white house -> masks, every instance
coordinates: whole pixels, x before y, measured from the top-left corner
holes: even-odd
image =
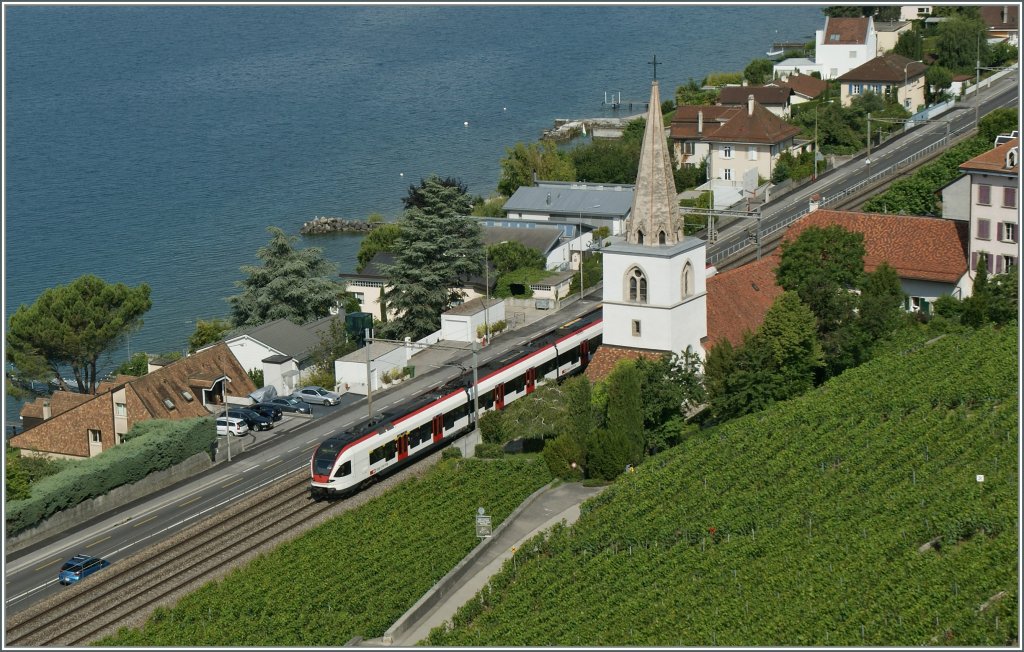
[[[440,339],[448,341],[471,342],[478,339],[477,332],[480,327],[486,327],[505,320],[505,302],[500,299],[494,299],[477,298],[450,309],[441,315],[441,330]]]
[[[331,319],[340,319],[343,324],[346,315],[342,312],[337,316],[329,316],[304,325],[298,325],[286,319],[278,319],[258,326],[235,329],[227,334],[223,339],[241,366],[247,371],[260,370],[264,372],[264,386],[274,386],[279,395],[291,394],[299,385],[301,374],[313,364],[312,353],[319,344],[323,335],[330,330]]]
[[[875,30],[873,18],[869,16],[856,18],[838,18],[826,17],[824,29],[816,31],[815,61],[820,67],[819,71],[823,79],[834,79],[874,58],[877,54],[877,34]]]
[[[534,186],[520,186],[502,207],[506,217],[511,220],[551,221],[564,223],[581,222],[593,228],[607,227],[613,236],[621,233],[623,223],[628,216],[634,194],[634,186],[630,184],[604,184],[580,182],[539,181]]]

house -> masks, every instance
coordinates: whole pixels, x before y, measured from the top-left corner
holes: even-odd
[[[819,97],[827,88],[828,83],[820,79],[809,75],[796,73],[788,73],[767,85],[772,86],[788,86],[792,91],[790,98],[791,105],[795,105],[810,101]]]
[[[784,59],[773,65],[773,78],[779,79],[792,75],[804,75],[809,76],[813,73],[817,73],[822,76],[822,66],[812,59],[801,57]]]
[[[913,61],[901,55],[887,54],[875,58],[839,76],[842,106],[849,106],[854,98],[869,91],[897,99],[905,109],[913,113],[925,105],[925,74],[927,67],[923,63]]]
[[[538,181],[534,186],[520,186],[502,207],[507,219],[566,222],[582,222],[594,228],[607,227],[611,235],[621,234],[623,223],[628,216],[634,193],[634,186],[630,184],[601,184],[580,182]]]
[[[930,16],[932,12],[932,6],[911,5],[909,6],[901,6],[900,19],[904,21],[922,20]]]
[[[972,279],[977,269],[981,255],[985,257],[988,273],[1002,273],[1018,265],[1019,229],[1019,138],[1014,138],[964,163],[959,168],[964,175],[942,189],[942,210],[944,218],[969,224],[970,238],[967,249]]]
[[[952,78],[952,82],[948,92],[949,92],[952,97],[958,97],[962,96],[966,88],[970,86],[974,82],[975,78],[973,75],[965,74],[955,74]]]
[[[929,312],[931,303],[943,295],[964,296],[968,289],[966,246],[967,232],[965,225],[938,218],[825,210],[817,210],[795,221],[784,237],[784,241],[794,241],[806,228],[838,225],[850,231],[864,233],[865,271],[872,272],[884,261],[895,269],[906,297],[906,310]],[[733,345],[742,345],[744,332],[757,330],[770,307],[782,290],[775,282],[775,270],[779,264],[780,250],[776,249],[761,260],[716,274],[707,280],[708,323],[706,340],[702,342],[706,350],[726,339]]]
[[[720,89],[718,104],[724,106],[735,106],[742,107],[746,105],[749,97],[753,96],[755,101],[775,115],[786,120],[790,117],[791,97],[793,90],[788,86],[780,85],[744,86],[725,86]]]
[[[227,403],[241,405],[250,403],[248,395],[257,388],[224,342],[219,342],[211,347],[158,368],[141,377],[121,376],[103,386],[97,395],[66,396],[67,392],[55,392],[51,398],[43,397],[24,407],[22,414],[27,429],[9,440],[10,445],[28,455],[75,459],[92,457],[121,443],[124,435],[137,423],[152,419],[185,419],[213,415]]]
[[[989,40],[1003,40],[1016,47],[1019,42],[1019,20],[1020,4],[1005,4],[1003,5],[990,5],[979,7],[979,11],[982,20],[986,25]]]
[[[904,21],[876,21],[874,25],[876,32],[876,56],[890,52],[894,49],[899,38],[902,34],[911,31],[912,27],[911,22],[903,20]]]
[[[757,177],[770,179],[776,162],[783,152],[800,150],[794,139],[800,131],[757,103],[749,93],[745,107],[680,106],[675,113],[670,131],[677,162],[682,164],[699,165],[703,152],[708,162],[708,180],[721,179],[740,189],[747,173],[753,176],[756,186]],[[705,117],[706,110],[711,119]]]
[[[381,296],[387,284],[387,276],[384,272],[384,267],[395,263],[395,255],[390,252],[378,252],[364,267],[362,272],[356,273],[340,274],[341,279],[345,282],[347,292],[353,295],[360,305],[360,311],[372,314],[374,319],[378,321],[383,320]],[[395,316],[393,312],[388,312],[390,318]]]
[[[301,326],[287,319],[282,318],[257,326],[234,329],[225,335],[224,340],[245,370],[261,370],[264,374],[264,385],[274,386],[279,395],[288,395],[300,386],[300,375],[314,364],[313,353],[329,329],[333,319],[340,319],[344,324],[345,314],[343,310],[339,315],[328,316]]]
[[[829,80],[837,78],[877,56],[877,35],[874,25],[873,17],[843,18],[826,17],[824,29],[816,31],[815,63],[819,66],[819,71],[823,79]]]

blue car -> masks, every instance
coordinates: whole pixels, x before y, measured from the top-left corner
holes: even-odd
[[[60,584],[65,585],[69,585],[77,582],[91,574],[110,565],[110,562],[104,559],[80,554],[73,557],[63,564],[59,572],[58,577]]]

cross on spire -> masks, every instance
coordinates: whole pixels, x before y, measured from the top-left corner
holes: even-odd
[[[652,61],[648,62],[648,64],[653,66],[654,71],[653,80],[657,82],[657,65],[659,65],[656,58],[656,53],[653,57]]]

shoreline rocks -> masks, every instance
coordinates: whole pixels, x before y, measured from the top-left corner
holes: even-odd
[[[345,232],[367,233],[374,229],[378,224],[362,220],[346,219],[342,218],[325,216],[317,216],[312,220],[304,223],[300,229],[299,233],[303,235],[312,235]]]

